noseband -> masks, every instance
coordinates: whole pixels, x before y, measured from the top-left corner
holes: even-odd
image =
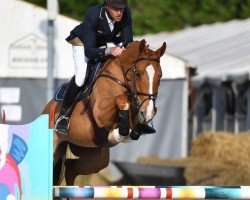
[[[136,77],[138,73],[136,66],[137,62],[144,60],[152,61],[160,63],[160,60],[156,58],[149,58],[141,57],[136,60],[134,65],[129,68],[125,73],[125,77],[127,82],[131,82],[132,83],[132,86],[130,86],[130,90],[127,91],[129,91],[128,95],[130,100],[138,112],[145,101],[146,102],[148,100],[153,100],[154,103],[154,105],[157,98],[158,92],[152,94],[140,92],[141,91],[137,91],[135,83],[136,83]],[[133,72],[133,80],[131,81],[131,80],[127,78],[127,73],[132,70]],[[144,96],[148,97],[146,98],[140,103],[139,104],[138,97],[139,96]],[[129,85],[128,83],[127,85]]]
[[[153,100],[154,103],[154,105],[157,98],[158,92],[152,94],[140,92],[141,91],[137,91],[136,86],[136,82],[135,80],[138,73],[137,69],[136,68],[136,64],[140,61],[145,60],[152,61],[160,63],[160,60],[156,58],[149,58],[141,57],[136,60],[134,65],[129,68],[124,74],[126,82],[125,83],[115,77],[112,76],[108,74],[104,73],[99,74],[97,78],[101,77],[105,77],[110,79],[121,85],[123,87],[127,89],[129,99],[137,111],[138,112],[145,101],[149,100]],[[133,79],[131,80],[127,78],[127,73],[132,70],[133,74]],[[145,99],[140,103],[139,104],[138,97],[139,96],[146,96],[147,98]],[[127,84],[130,82],[132,84]]]

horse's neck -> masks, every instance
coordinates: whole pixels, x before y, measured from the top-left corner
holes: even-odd
[[[110,75],[111,76],[116,78],[120,80],[120,81],[124,81],[124,72],[122,67],[119,61],[120,60],[115,59],[109,62],[108,60],[107,62],[103,68],[103,71],[102,69],[101,73],[103,72]]]
[[[110,121],[114,120],[114,118],[117,112],[117,106],[114,106],[115,99],[119,96],[121,95],[125,95],[127,89],[123,86],[118,84],[119,83],[114,80],[117,79],[125,84],[126,84],[125,72],[126,72],[128,68],[133,65],[132,61],[134,58],[123,59],[122,56],[114,59],[105,63],[100,74],[104,73],[109,75],[115,78],[112,83],[112,81],[106,81],[108,80],[112,80],[112,78],[108,78],[108,77],[100,79],[99,78],[94,87],[93,94],[91,100],[91,105],[92,103],[94,113],[93,114],[98,126],[103,127],[104,127],[108,124],[110,124]]]
[[[105,63],[105,64],[100,72],[99,77],[102,77],[98,79],[97,80],[94,86],[92,95],[90,101],[93,111],[93,117],[99,127],[106,127],[114,124],[114,122],[115,116],[117,112],[117,108],[114,104],[116,101],[117,96],[125,94],[124,93],[124,88],[120,86],[111,78],[113,77],[122,81],[124,81],[124,78],[123,73],[120,66],[116,62],[112,61],[110,61],[112,62],[106,61],[110,63]],[[107,76],[102,76],[102,74],[109,75]]]

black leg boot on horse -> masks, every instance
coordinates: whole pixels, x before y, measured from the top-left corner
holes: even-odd
[[[54,130],[59,133],[66,134],[68,133],[69,125],[69,119],[73,110],[74,106],[76,101],[75,100],[80,91],[81,91],[82,87],[79,87],[75,82],[75,77],[74,75],[68,84],[63,100],[60,113],[55,125]]]

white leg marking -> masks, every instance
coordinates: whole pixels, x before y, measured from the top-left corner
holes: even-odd
[[[125,137],[125,136],[120,135],[119,133],[119,129],[118,128],[113,130],[113,135],[116,142],[119,143],[123,141]]]
[[[147,74],[148,72],[149,82],[149,94],[153,94],[153,82],[155,71],[153,66],[151,65],[150,65],[146,68]],[[154,112],[154,103],[152,99],[151,101],[150,99],[149,104],[146,110],[146,121],[150,120],[153,116]]]
[[[129,108],[129,104],[127,103],[123,110],[128,110]]]
[[[133,141],[130,137],[130,134],[132,130],[130,128],[129,133],[129,135],[127,136],[125,136],[124,140],[121,142],[125,143],[129,143]]]

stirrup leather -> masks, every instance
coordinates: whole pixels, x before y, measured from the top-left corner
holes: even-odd
[[[66,128],[68,132],[70,126],[70,122],[69,117],[68,117],[64,115],[63,115],[59,117],[56,122],[55,127],[56,128],[59,122],[63,120],[66,120],[67,124],[67,128]],[[57,132],[57,129],[54,130]]]

